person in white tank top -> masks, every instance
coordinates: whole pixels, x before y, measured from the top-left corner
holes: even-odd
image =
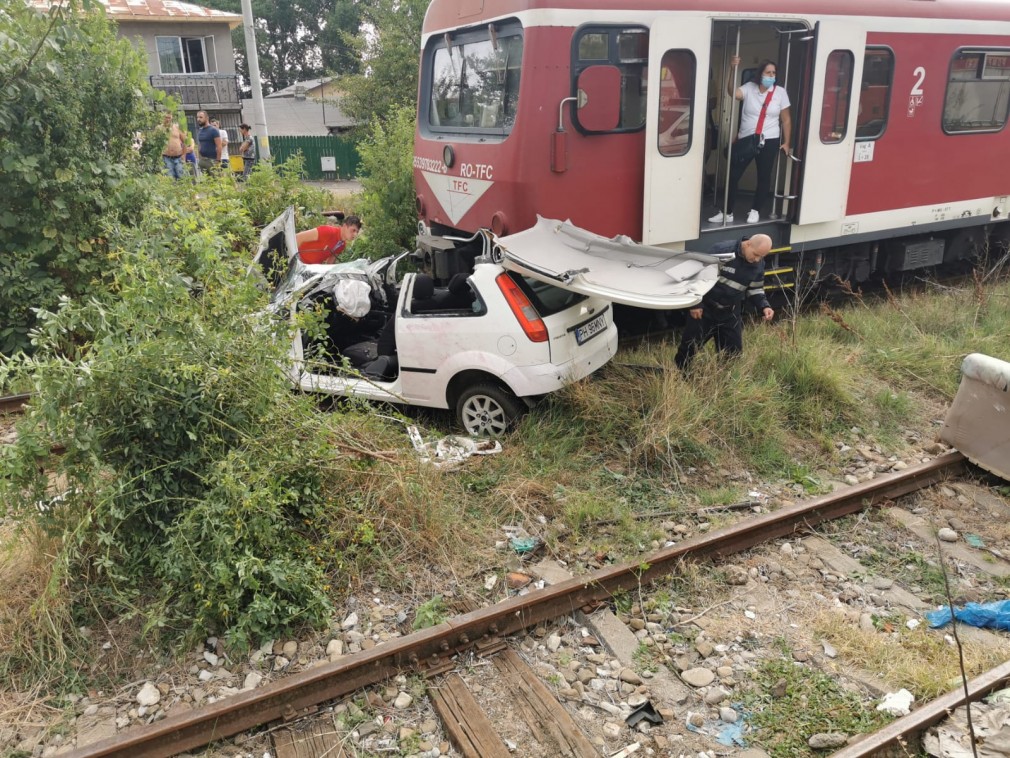
[[[761,64],[758,82],[746,82],[733,91],[733,85],[740,62],[740,56],[733,56],[727,80],[727,93],[742,102],[738,140],[756,134],[766,99],[768,104],[761,127],[763,145],[755,157],[747,160],[733,160],[730,175],[727,207],[708,220],[712,223],[734,222],[734,209],[739,181],[751,160],[756,160],[758,173],[757,184],[747,219],[747,223],[758,223],[770,192],[771,177],[777,153],[781,151],[788,157],[791,153],[791,133],[792,129],[789,98],[786,89],[777,85],[777,65],[768,59]]]

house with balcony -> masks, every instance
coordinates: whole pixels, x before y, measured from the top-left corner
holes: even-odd
[[[200,110],[206,110],[212,118],[217,116],[233,141],[239,138],[238,125],[242,122],[240,92],[230,31],[242,23],[241,15],[211,9],[177,0],[98,0],[118,26],[118,36],[128,39],[147,56],[150,83],[156,89],[164,91],[176,98],[185,111],[190,131],[195,131],[195,115]],[[54,0],[32,0],[35,6],[47,11]]]

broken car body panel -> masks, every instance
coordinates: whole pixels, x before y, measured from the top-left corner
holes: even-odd
[[[1005,479],[1010,479],[1010,363],[983,354],[973,353],[964,358],[961,369],[962,375],[958,390],[944,421],[940,434],[941,440],[957,449],[975,464]]]
[[[639,244],[622,235],[609,239],[574,226],[570,221],[560,221],[539,217],[533,228],[495,240],[503,267],[560,287],[630,306],[655,309],[678,309],[696,306],[716,282],[721,256],[668,249]]]

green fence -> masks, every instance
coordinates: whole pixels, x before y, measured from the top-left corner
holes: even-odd
[[[357,177],[359,158],[355,140],[334,136],[270,136],[269,141],[272,160],[276,163],[280,163],[300,151],[304,159],[304,167],[306,178],[315,179],[345,180]]]

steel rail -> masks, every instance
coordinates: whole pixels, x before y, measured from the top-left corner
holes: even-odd
[[[860,758],[877,755],[887,746],[894,744],[915,733],[920,732],[944,719],[956,708],[968,702],[973,702],[995,690],[1005,686],[1010,677],[1010,662],[1006,662],[968,682],[968,696],[966,700],[964,689],[961,687],[930,702],[859,741],[832,754],[830,758]]]
[[[439,625],[314,668],[225,699],[201,709],[171,717],[82,748],[70,754],[78,758],[117,756],[124,758],[167,756],[193,749],[276,720],[289,720],[312,711],[319,703],[335,699],[408,670],[419,671],[491,637],[516,633],[544,621],[572,613],[584,605],[611,598],[615,593],[633,589],[676,571],[683,563],[731,555],[771,539],[786,536],[937,483],[960,471],[966,463],[961,453],[951,453],[927,462],[827,495],[761,515],[666,548],[642,560],[609,567],[450,619]]]
[[[16,395],[6,396],[0,397],[0,414],[12,414],[21,413],[27,403],[31,399],[31,394],[18,394]]]

